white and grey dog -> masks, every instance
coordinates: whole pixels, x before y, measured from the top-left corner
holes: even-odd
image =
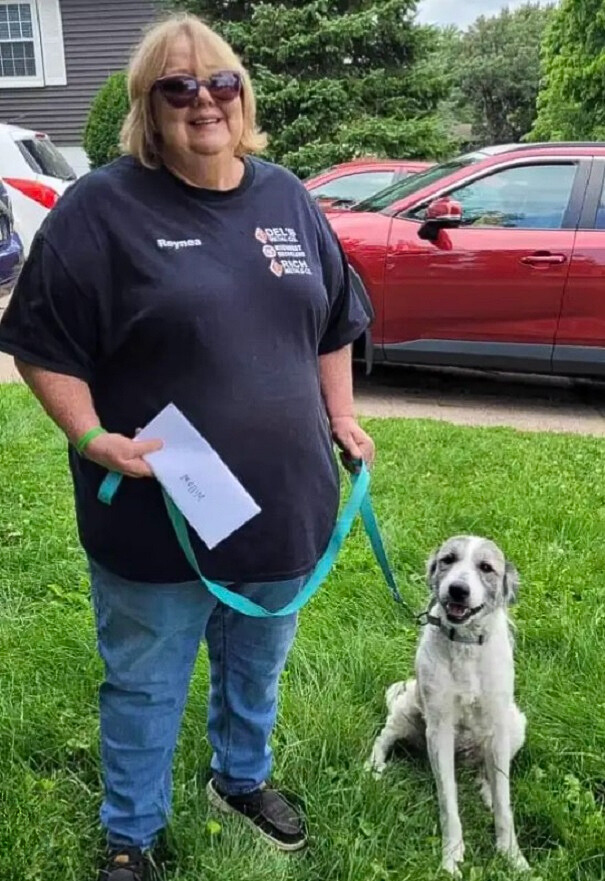
[[[374,745],[368,766],[378,774],[383,773],[390,750],[398,740],[416,748],[427,748],[438,792],[443,851],[443,869],[456,876],[464,857],[463,837],[458,808],[455,772],[455,755],[479,762],[482,798],[494,813],[497,847],[518,871],[529,869],[517,842],[511,806],[509,777],[511,761],[525,741],[526,718],[514,702],[513,642],[507,611],[508,604],[515,602],[519,583],[517,571],[493,542],[477,536],[458,536],[447,540],[428,562],[427,576],[432,598],[416,657],[416,679],[393,684],[386,692],[388,718]]]

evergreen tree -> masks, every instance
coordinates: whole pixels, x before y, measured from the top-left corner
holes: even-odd
[[[187,10],[200,16],[230,42],[251,73],[258,99],[260,125],[270,136],[268,156],[304,176],[333,163],[361,155],[388,156],[394,158],[440,157],[450,148],[436,112],[447,87],[445,80],[428,61],[435,41],[435,31],[415,24],[416,0],[257,0],[184,0],[168,4],[174,9]]]

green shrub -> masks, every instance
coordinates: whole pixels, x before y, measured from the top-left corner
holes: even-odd
[[[91,167],[96,168],[111,161],[120,155],[119,141],[121,128],[129,108],[126,80],[126,74],[121,71],[110,76],[97,94],[92,103],[89,113],[84,134],[84,148],[87,154]]]

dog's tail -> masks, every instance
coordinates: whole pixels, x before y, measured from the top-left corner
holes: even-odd
[[[406,692],[410,684],[402,681],[394,683],[387,688],[385,698],[386,696],[386,705],[388,710],[390,711],[395,700]]]

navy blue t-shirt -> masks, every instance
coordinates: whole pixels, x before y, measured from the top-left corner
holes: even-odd
[[[66,192],[40,229],[0,328],[0,349],[48,370],[81,378],[89,384],[100,421],[107,430],[131,436],[172,401],[211,444],[261,507],[262,512],[211,551],[192,532],[192,540],[202,572],[209,578],[239,582],[289,579],[310,572],[327,545],[338,509],[338,472],[319,383],[319,355],[340,349],[360,336],[369,323],[366,312],[349,285],[346,263],[331,228],[296,177],[282,167],[246,158],[244,178],[237,188],[224,193],[191,187],[164,169],[150,171],[128,156],[83,177]],[[78,528],[84,549],[102,565],[124,578],[152,582],[178,582],[194,578],[172,531],[156,480],[125,478],[110,508],[96,499],[104,470],[70,450],[69,459],[74,481]]]

